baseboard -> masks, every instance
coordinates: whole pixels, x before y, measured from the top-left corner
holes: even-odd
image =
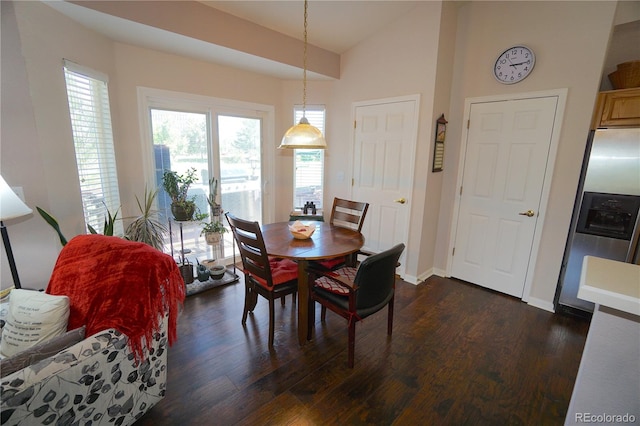
[[[555,308],[553,303],[540,299],[532,297],[530,297],[527,301],[528,304],[537,308],[545,310],[550,312],[555,313]]]
[[[410,275],[406,275],[402,277],[403,280],[411,284],[417,285],[423,282],[429,278],[430,276],[434,275],[434,270],[435,269],[431,268],[430,269],[421,274],[417,276]]]

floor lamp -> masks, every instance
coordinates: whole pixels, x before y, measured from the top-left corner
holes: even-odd
[[[15,289],[21,288],[17,270],[6,227],[3,221],[24,216],[32,213],[32,210],[14,193],[0,174],[0,229],[11,272],[13,278]]]

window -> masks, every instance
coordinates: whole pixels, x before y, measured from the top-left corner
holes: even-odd
[[[109,212],[113,215],[120,209],[120,202],[110,112],[107,82],[107,76],[65,60],[64,69],[72,129],[85,221],[86,225],[91,226],[99,232],[103,232],[103,224]],[[114,226],[114,235],[123,234],[122,221],[117,220]]]
[[[322,208],[323,192],[324,150],[320,149],[296,149],[294,157],[294,208],[302,209],[306,202],[311,201],[319,208]],[[317,128],[324,134],[325,116],[325,111],[324,106],[307,106],[305,115],[311,125]],[[298,123],[302,117],[303,113],[302,105],[294,107],[294,123]]]

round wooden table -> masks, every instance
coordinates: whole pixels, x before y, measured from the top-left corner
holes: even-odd
[[[305,344],[312,336],[308,333],[309,293],[308,277],[306,271],[309,261],[326,259],[353,254],[363,247],[364,241],[363,235],[358,231],[331,225],[323,222],[313,222],[317,228],[311,238],[304,240],[293,239],[288,227],[292,222],[279,222],[265,225],[261,228],[266,248],[269,255],[295,260],[298,264],[298,338],[301,345]]]

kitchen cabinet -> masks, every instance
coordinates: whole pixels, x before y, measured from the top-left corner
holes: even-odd
[[[626,89],[600,92],[598,96],[592,125],[592,129],[601,128],[632,127],[640,127],[640,88],[635,88],[631,89]]]

